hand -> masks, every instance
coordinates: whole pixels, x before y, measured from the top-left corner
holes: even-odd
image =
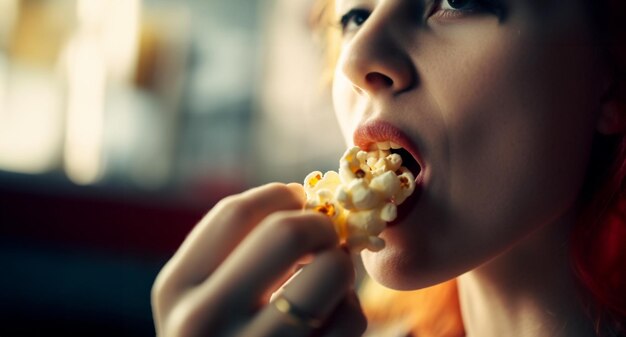
[[[162,337],[227,336],[360,336],[365,329],[366,323],[353,289],[354,269],[349,254],[338,246],[338,238],[328,217],[314,212],[303,212],[304,192],[300,185],[269,184],[222,200],[203,218],[159,274],[152,289],[152,303],[157,334]],[[304,260],[312,261],[281,290],[282,304],[289,303],[295,311],[278,310],[280,306],[268,302],[270,295],[292,276],[295,266]],[[313,321],[321,323],[319,328],[311,326]]]

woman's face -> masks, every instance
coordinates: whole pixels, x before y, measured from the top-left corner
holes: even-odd
[[[381,234],[388,246],[379,253],[363,253],[366,269],[376,279],[390,287],[405,289],[426,286],[455,276],[474,267],[503,252],[540,227],[557,221],[573,207],[584,178],[604,84],[602,65],[583,0],[336,0],[336,12],[344,24],[343,40],[333,85],[334,104],[343,131],[349,143],[366,147],[378,141],[393,140],[410,149],[420,164],[418,192],[400,208],[405,214]]]

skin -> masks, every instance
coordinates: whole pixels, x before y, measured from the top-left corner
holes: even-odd
[[[400,128],[419,148],[423,159],[424,190],[417,204],[401,223],[382,232],[388,247],[379,253],[363,252],[364,264],[369,274],[384,285],[398,289],[422,288],[467,273],[458,279],[467,336],[590,336],[594,333],[577,298],[573,276],[568,268],[567,241],[570,226],[574,223],[580,189],[584,181],[594,133],[606,123],[602,115],[602,96],[609,86],[607,61],[602,55],[589,25],[583,1],[499,1],[502,15],[480,10],[457,15],[435,8],[433,15],[427,6],[420,8],[415,1],[385,0],[374,1],[340,0],[335,4],[338,17],[355,8],[367,9],[369,16],[363,24],[352,23],[347,26],[333,84],[333,96],[340,123],[348,142],[359,127],[382,121]]]
[[[584,181],[595,133],[622,133],[625,123],[614,111],[608,113],[602,98],[610,84],[611,64],[597,46],[582,0],[501,0],[499,14],[489,11],[444,13],[439,2],[407,0],[337,0],[335,9],[338,17],[355,8],[365,9],[370,16],[363,22],[351,21],[344,33],[333,84],[333,96],[337,115],[348,145],[362,126],[383,121],[403,131],[419,148],[423,162],[423,192],[404,220],[382,232],[387,245],[381,252],[361,254],[368,273],[384,285],[398,289],[417,289],[457,277],[467,336],[593,336],[591,324],[582,311],[567,260],[567,235],[575,219],[580,189]],[[159,274],[153,287],[152,304],[158,336],[360,336],[367,325],[353,290],[354,274],[351,257],[337,246],[338,239],[328,218],[319,214],[301,211],[305,199],[301,185],[270,184],[224,199],[206,215]],[[268,302],[269,295],[294,273],[294,265],[309,263],[282,291],[296,307],[325,322],[321,330],[294,323]]]
[[[404,222],[384,232],[383,237],[390,245],[381,254],[364,254],[367,270],[382,283],[395,288],[412,289],[443,281],[470,269],[507,249],[540,227],[556,221],[573,207],[586,170],[600,98],[600,61],[596,56],[580,2],[569,2],[567,6],[559,6],[556,1],[541,2],[553,5],[539,6],[531,1],[506,1],[506,18],[480,12],[449,19],[438,18],[436,14],[428,18],[418,27],[406,13],[419,12],[413,1],[359,1],[343,0],[336,3],[338,13],[370,3],[372,14],[362,26],[346,33],[333,88],[335,106],[344,133],[349,139],[359,126],[378,121],[385,121],[402,129],[419,148],[425,164],[425,189],[417,205]],[[388,78],[389,82],[372,80],[372,74]]]
[[[295,184],[286,185],[274,183],[256,188],[220,201],[193,230],[176,253],[160,272],[152,288],[152,305],[157,334],[163,336],[309,336],[314,332],[319,336],[360,336],[367,326],[353,289],[354,269],[350,255],[337,246],[339,241],[329,218],[316,212],[303,212],[304,191],[301,185]],[[324,322],[324,326],[316,331],[304,324],[295,324],[272,305],[267,305],[271,293],[293,275],[295,265],[304,262],[309,263],[283,290],[283,295],[303,311]]]

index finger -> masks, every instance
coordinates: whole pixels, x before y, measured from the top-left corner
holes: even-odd
[[[350,255],[338,247],[320,252],[311,264],[306,266],[284,289],[280,297],[293,309],[279,309],[275,303],[268,304],[254,317],[251,323],[246,327],[243,335],[266,336],[301,336],[310,335],[313,329],[318,328],[317,324],[327,324],[328,317],[337,307],[343,298],[349,293],[355,278],[353,266]],[[299,312],[295,315],[308,317],[317,322],[316,325],[308,324],[306,319],[294,317],[289,313],[295,311]],[[360,324],[358,320],[354,324]]]
[[[279,210],[294,210],[302,208],[304,201],[304,193],[300,184],[285,184],[273,183],[252,189],[240,194],[228,197],[219,202],[199,223],[191,232],[179,249],[161,272],[162,276],[179,285],[192,284],[198,284],[208,277],[226,258],[251,230],[263,219],[268,215]]]

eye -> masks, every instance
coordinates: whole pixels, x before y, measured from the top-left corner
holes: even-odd
[[[500,11],[499,7],[495,5],[494,0],[437,0],[430,15],[433,16],[446,19],[463,17],[470,14],[491,13],[500,15]]]
[[[340,23],[342,31],[345,34],[352,31],[357,29],[368,19],[370,15],[370,11],[365,9],[359,8],[355,8],[350,10],[340,18]]]
[[[470,0],[443,0],[441,4],[441,8],[447,10],[461,10],[465,9],[469,6],[476,1]]]

